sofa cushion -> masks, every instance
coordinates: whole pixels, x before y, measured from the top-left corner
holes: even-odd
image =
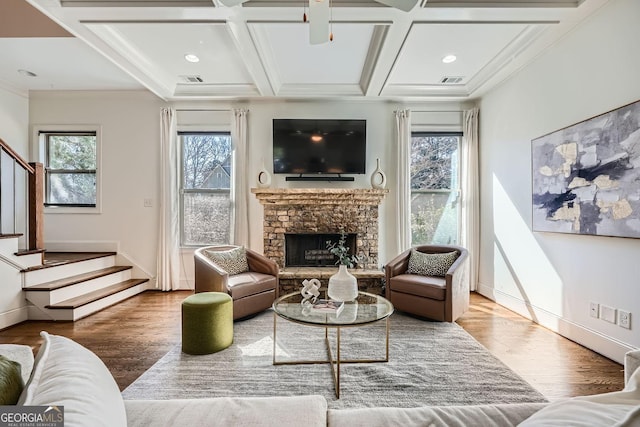
[[[64,406],[65,427],[85,426],[100,427],[123,427],[127,425],[125,407],[118,386],[105,365],[93,352],[67,338],[41,332],[44,341],[36,357],[32,375],[21,396],[18,405],[39,405]]]
[[[640,406],[617,405],[611,404],[603,404],[581,400],[576,400],[570,399],[565,401],[553,403],[534,414],[531,417],[519,424],[520,427],[564,427],[568,426],[577,427],[598,427],[621,426],[636,426],[640,425]]]
[[[291,426],[320,427],[327,427],[326,417],[327,405],[325,397],[314,395],[307,396],[275,397],[253,397],[219,398],[158,400],[144,401],[129,400],[125,402],[129,427],[167,426],[176,427],[206,427],[215,426],[226,427],[231,426],[254,427],[287,427]]]
[[[0,355],[0,405],[14,405],[17,403],[24,386],[24,384],[21,373],[21,368],[19,363],[4,356]]]
[[[632,376],[640,367],[640,350],[633,350],[626,353],[624,360],[624,364],[625,384],[627,384]]]
[[[444,253],[422,253],[412,248],[408,263],[407,273],[420,275],[444,277],[451,266],[460,255],[456,251]]]
[[[34,360],[33,352],[30,346],[14,344],[0,344],[0,354],[11,360],[18,362],[21,367],[21,371],[23,382],[27,384],[33,368]]]
[[[454,406],[441,407],[431,406],[411,408],[384,408],[332,409],[328,410],[328,427],[384,427],[391,426],[414,427],[466,427],[475,426],[510,427],[517,424],[545,406],[544,403],[526,403],[522,404],[513,404]]]
[[[446,282],[444,278],[440,277],[416,275],[414,274],[404,274],[395,276],[390,279],[390,289],[394,291],[423,297],[440,301],[444,301],[446,296]]]
[[[555,402],[550,404],[520,424],[521,427],[537,427],[542,426],[553,427],[570,426],[574,427],[635,426],[640,426],[640,370],[636,370],[631,376],[624,389],[620,391],[588,396],[581,396]]]
[[[274,276],[261,273],[251,272],[247,272],[228,277],[228,285],[233,300],[235,300],[263,292],[274,290],[276,285],[276,279]]]
[[[224,251],[206,250],[202,252],[217,265],[224,270],[230,275],[234,275],[245,272],[249,270],[246,254],[246,249],[243,247],[239,247]]]

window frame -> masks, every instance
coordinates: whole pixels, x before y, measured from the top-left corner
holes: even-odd
[[[96,187],[96,205],[90,205],[68,204],[70,205],[49,204],[45,203],[44,210],[45,214],[102,214],[102,126],[89,124],[70,124],[68,125],[33,125],[32,132],[31,157],[35,159],[46,167],[48,158],[47,148],[48,150],[47,137],[48,134],[91,134],[95,134],[96,142],[96,167],[95,171]],[[48,179],[48,173],[45,169],[45,175],[43,189],[43,200],[47,200],[47,193],[49,184]],[[73,170],[72,173],[77,173],[77,170]]]
[[[95,132],[44,132],[45,158],[44,168],[45,172],[45,207],[79,208],[95,208],[97,204],[65,203],[53,203],[47,202],[47,198],[50,196],[51,182],[50,178],[57,174],[90,174],[96,176],[98,169],[54,169],[50,167],[51,161],[51,136],[91,136],[95,138],[96,136]]]
[[[461,239],[461,229],[462,211],[459,205],[462,196],[461,179],[461,162],[460,155],[463,135],[463,131],[436,131],[420,130],[414,129],[411,133],[411,138],[424,136],[422,137],[458,137],[458,145],[457,150],[458,154],[457,165],[457,177],[456,175],[457,188],[443,189],[412,189],[409,181],[410,189],[410,195],[412,200],[414,194],[453,194],[455,197],[455,202],[458,206],[456,212],[457,216],[456,239],[456,244],[459,244]],[[439,243],[415,242],[411,239],[411,246],[431,244],[437,245]],[[410,234],[413,238],[413,224],[409,223],[411,228]],[[413,212],[410,205],[410,214],[414,213]]]
[[[183,157],[184,147],[181,136],[186,135],[224,135],[231,138],[231,132],[229,129],[201,130],[186,129],[179,129],[177,133],[178,147],[178,156],[179,202],[180,216],[179,214],[180,232],[180,248],[193,249],[218,244],[231,244],[229,243],[216,243],[212,242],[200,244],[189,244],[185,243],[185,207],[184,198],[185,194],[219,194],[228,193],[230,201],[230,223],[234,217],[233,194],[233,183],[235,172],[235,164],[234,160],[235,152],[232,141],[230,141],[231,147],[230,151],[232,167],[230,180],[231,181],[229,190],[223,189],[188,189],[184,188],[184,161]],[[229,238],[231,241],[232,237],[230,234]],[[233,229],[233,224],[230,224]]]

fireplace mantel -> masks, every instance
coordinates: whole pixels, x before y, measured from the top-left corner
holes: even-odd
[[[264,239],[264,254],[278,263],[281,268],[285,267],[285,233],[337,233],[341,231],[356,234],[356,254],[362,256],[365,261],[363,267],[367,269],[378,269],[378,207],[389,190],[383,189],[341,189],[319,188],[289,189],[267,188],[252,188],[252,192],[264,207],[263,235]]]
[[[281,205],[338,204],[353,203],[361,205],[379,205],[388,191],[387,189],[341,189],[319,188],[287,189],[264,188],[254,188],[250,190],[256,195],[256,197],[262,205],[272,204]]]

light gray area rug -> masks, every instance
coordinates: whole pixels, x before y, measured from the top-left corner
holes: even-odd
[[[216,354],[197,356],[183,354],[178,344],[123,392],[124,399],[162,399],[240,396],[280,396],[314,394],[323,395],[331,408],[369,407],[374,406],[413,407],[425,405],[464,405],[533,402],[546,402],[545,398],[489,352],[457,324],[425,321],[394,312],[391,318],[390,341],[390,359],[388,363],[343,364],[341,368],[341,398],[336,400],[329,364],[273,366],[273,313],[268,311],[253,318],[234,323],[234,342],[232,346]],[[277,360],[326,359],[324,329],[304,326],[278,318],[277,329]],[[384,358],[384,321],[364,327],[342,329],[341,340],[342,358]],[[330,336],[335,344],[335,332]]]

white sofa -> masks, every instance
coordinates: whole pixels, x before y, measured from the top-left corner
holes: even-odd
[[[165,400],[167,401],[123,400],[115,381],[102,361],[92,352],[67,338],[43,333],[44,341],[35,360],[28,346],[0,345],[0,354],[21,363],[23,377],[28,379],[18,405],[64,405],[65,426],[101,427],[140,426],[194,427],[219,426],[309,426],[365,427],[388,426],[447,426],[524,426],[640,426],[640,372],[637,368],[640,360],[640,351],[630,352],[625,361],[625,372],[632,372],[623,391],[585,397],[572,398],[548,404],[535,403],[494,405],[395,408],[328,409],[326,400],[321,396],[254,398],[249,397]]]

